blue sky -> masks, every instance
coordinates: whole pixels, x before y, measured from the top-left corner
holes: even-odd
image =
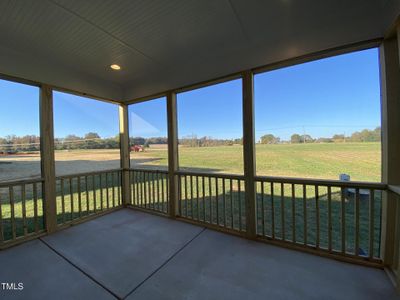
[[[257,140],[262,134],[271,133],[287,140],[294,133],[307,133],[314,137],[329,137],[336,133],[344,133],[349,136],[352,132],[367,128],[371,129],[380,125],[380,101],[378,49],[371,49],[316,61],[255,75],[255,96],[256,134]],[[194,135],[218,138],[236,138],[242,136],[242,127],[241,80],[236,80],[224,83],[178,94],[178,129],[179,137]],[[103,137],[115,136],[118,132],[118,109],[116,105],[67,94],[55,92],[54,103],[55,135],[61,138],[70,133],[81,136],[90,131],[97,132]],[[0,80],[0,101],[2,102],[0,136],[34,134],[39,134],[38,88]],[[131,136],[166,136],[167,130],[165,97],[133,105],[129,108]]]
[[[371,49],[311,62],[255,75],[255,107],[256,139],[264,134],[271,133],[284,139],[289,139],[292,133],[309,134],[314,137],[329,137],[336,133],[349,135],[365,128],[372,129],[380,125],[380,99],[378,49]],[[234,138],[242,136],[242,102],[241,80],[232,81],[178,94],[178,133],[180,138],[193,135],[220,138]],[[137,104],[131,107],[131,134],[137,136],[161,136],[166,133],[166,116],[165,99],[161,98],[154,101]]]
[[[1,124],[0,129],[0,137],[14,134],[17,135],[25,135],[30,134],[35,135],[39,135],[39,89],[36,87],[0,80],[0,100],[1,104],[0,115],[0,120]]]
[[[56,137],[64,137],[69,134],[73,134],[81,136],[89,132],[97,132],[103,137],[110,137],[119,134],[118,113],[118,106],[108,103],[74,95],[58,92],[54,92],[54,129]],[[2,106],[0,113],[1,126],[0,127],[0,137],[11,135],[39,135],[40,130],[39,125],[39,89],[36,87],[0,80],[0,99]]]
[[[152,137],[167,137],[167,118],[166,101],[165,97],[162,97],[149,101],[138,103],[134,105],[129,105],[129,131],[131,136]]]
[[[266,133],[272,133],[287,140],[293,132],[302,133],[304,131],[314,137],[329,137],[336,133],[343,133],[347,135],[365,128],[371,129],[380,126],[381,119],[380,110],[380,95],[378,49],[371,49],[363,51],[329,58],[256,75],[255,80],[255,89],[256,135],[259,136]]]
[[[118,106],[114,104],[64,93],[58,92],[54,92],[54,129],[56,137],[64,137],[69,134],[74,134],[78,136],[82,136],[89,132],[96,132],[102,137],[114,137],[119,134],[119,123]]]

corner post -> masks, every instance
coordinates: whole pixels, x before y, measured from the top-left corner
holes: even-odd
[[[178,209],[178,196],[179,190],[178,179],[176,173],[178,170],[178,145],[177,112],[177,108],[176,93],[172,92],[168,92],[167,97],[167,109],[168,131],[168,166],[169,188],[169,214],[171,218],[175,218],[179,214]]]
[[[130,162],[129,139],[129,125],[128,106],[125,104],[119,104],[119,125],[120,147],[120,164],[122,171],[122,176],[121,180],[122,188],[122,202],[124,206],[126,206],[131,203],[130,180]]]
[[[253,75],[251,71],[244,72],[242,77],[243,99],[243,143],[244,165],[245,189],[246,225],[246,230],[248,238],[253,239],[257,237],[256,220],[256,199],[255,170],[256,169],[255,162],[255,147],[254,102],[254,90]]]
[[[381,84],[382,93],[381,97],[382,101],[382,181],[389,185],[400,185],[400,174],[398,171],[400,168],[400,120],[398,116],[400,109],[400,75],[399,52],[398,38],[393,37],[384,40],[380,48]],[[381,253],[385,266],[394,266],[397,270],[399,250],[399,243],[398,238],[399,234],[398,227],[400,215],[398,211],[399,207],[396,197],[393,193],[385,192],[382,201],[382,216]],[[400,30],[399,28],[397,36],[400,36]]]
[[[55,162],[54,145],[54,135],[53,112],[53,96],[52,87],[43,84],[40,88],[40,135],[41,145],[40,149],[41,155],[41,168],[42,176],[44,180],[43,185],[44,211],[45,226],[48,233],[51,233],[57,230],[56,192]]]

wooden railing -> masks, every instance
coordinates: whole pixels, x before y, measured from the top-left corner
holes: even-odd
[[[381,252],[381,235],[382,198],[384,193],[400,193],[398,188],[379,183],[355,182],[255,176],[256,224],[257,239],[271,241],[292,247],[301,248],[348,258],[368,261],[382,265]],[[246,203],[245,179],[243,175],[207,173],[187,171],[177,171],[175,175],[178,185],[177,214],[179,218],[243,235],[247,235],[246,220],[249,216]],[[56,191],[57,222],[59,227],[75,223],[93,216],[109,212],[122,206],[122,169],[103,171],[60,176],[56,178]],[[0,183],[0,247],[45,233],[44,215],[43,182],[42,178],[29,180]],[[130,181],[130,206],[165,214],[169,213],[169,194],[170,184],[168,171],[145,169],[130,169],[129,173]]]
[[[114,170],[109,170],[60,176],[56,178],[57,224],[63,225],[75,222],[93,215],[100,214],[119,207],[122,205],[121,178],[122,171],[119,168]]]
[[[355,182],[347,182],[331,180],[321,180],[269,177],[256,177],[257,205],[257,232],[260,237],[314,249],[328,253],[380,262],[380,245],[382,194],[387,185],[377,183]]]
[[[255,176],[256,204],[256,230],[258,239],[271,241],[291,247],[300,248],[306,248],[317,252],[366,261],[376,264],[382,264],[380,246],[382,197],[387,185],[379,183],[357,182],[348,182],[332,180],[320,180],[292,178]],[[244,183],[245,179],[243,175],[223,174],[208,174],[199,172],[179,171],[175,173],[178,178],[179,196],[179,217],[195,222],[234,231],[240,234],[246,233],[246,212]]]
[[[168,214],[169,200],[169,185],[168,172],[162,170],[140,169],[130,170],[131,198],[131,205],[134,207],[145,209],[165,214]]]
[[[179,216],[188,219],[198,222],[212,225],[240,232],[246,232],[246,222],[245,199],[244,195],[245,191],[244,177],[240,175],[222,174],[210,174],[180,171],[176,173],[178,177],[179,195],[178,203],[179,205]]]
[[[400,211],[399,207],[400,203],[400,185],[388,185],[388,201],[394,201],[397,205],[394,206],[395,208],[393,212],[396,220],[395,225],[390,229],[393,234],[393,257],[386,265],[388,270],[391,277],[394,282],[400,282],[400,246],[399,248],[400,242]]]
[[[38,236],[44,232],[44,222],[43,213],[44,205],[42,193],[42,185],[43,179],[39,178],[37,179],[33,179],[5,182],[0,183],[0,248],[6,247],[10,245],[29,238]]]

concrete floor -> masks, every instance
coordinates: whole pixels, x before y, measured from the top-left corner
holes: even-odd
[[[246,240],[188,224],[127,209],[124,209],[46,237],[0,252],[0,283],[23,283],[23,290],[0,290],[0,299],[147,299],[336,299],[399,299],[384,271],[345,263],[282,248]]]

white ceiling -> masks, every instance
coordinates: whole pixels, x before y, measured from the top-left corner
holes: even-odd
[[[400,12],[400,0],[209,0],[9,0],[1,0],[0,8],[0,73],[20,77],[119,101],[142,97],[282,60],[335,47],[382,37]],[[108,66],[113,63],[121,64],[122,70],[118,72],[112,71]]]

